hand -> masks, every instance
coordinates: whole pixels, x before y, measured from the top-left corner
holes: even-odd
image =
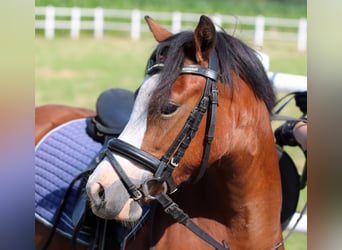
[[[293,134],[296,140],[301,146],[304,151],[308,150],[307,149],[307,122],[305,121],[300,121],[296,123],[293,129]]]
[[[295,146],[299,145],[295,138],[293,134],[293,129],[295,125],[298,122],[295,120],[291,121],[288,121],[276,129],[274,133],[275,134],[276,142],[278,145],[283,146],[287,145],[290,146]]]

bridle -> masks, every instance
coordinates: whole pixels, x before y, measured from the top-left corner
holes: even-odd
[[[207,167],[209,158],[211,145],[213,138],[216,119],[216,113],[218,102],[218,91],[217,86],[219,63],[215,49],[209,59],[209,67],[207,68],[197,65],[184,65],[179,74],[190,74],[202,76],[206,78],[206,84],[203,92],[195,107],[190,114],[184,126],[164,155],[159,159],[150,154],[139,149],[134,146],[116,138],[111,139],[108,143],[108,149],[105,154],[125,187],[133,200],[141,202],[144,197],[157,200],[163,207],[165,212],[171,215],[180,223],[218,250],[229,250],[225,241],[221,244],[214,239],[195,224],[190,218],[167,194],[175,192],[177,188],[172,177],[172,172],[178,165],[194,136],[205,113],[207,112],[207,120],[202,159],[199,171],[193,181],[196,182],[202,177]],[[116,159],[113,153],[117,154],[134,161],[155,175],[149,178],[138,188],[134,185]],[[164,65],[151,60],[147,66],[146,74],[151,76],[163,69]],[[153,187],[157,184],[162,187],[163,191],[154,194]]]
[[[193,222],[189,216],[167,195],[178,190],[172,177],[172,172],[178,165],[195,134],[204,115],[207,111],[207,119],[202,158],[200,167],[196,177],[192,180],[195,184],[202,177],[207,167],[211,145],[213,139],[216,119],[216,114],[218,103],[218,95],[217,82],[219,75],[219,64],[216,51],[214,50],[209,58],[209,62],[208,69],[199,65],[184,65],[181,69],[180,74],[192,74],[202,76],[206,78],[206,84],[203,92],[195,107],[190,114],[184,126],[164,155],[159,159],[148,153],[140,149],[117,138],[111,139],[108,143],[108,147],[105,153],[114,169],[133,200],[141,203],[144,197],[158,201],[163,207],[165,212],[169,214],[180,223],[187,227],[192,232],[212,246],[217,250],[231,250],[223,239],[221,244],[209,235]],[[155,175],[149,178],[139,187],[132,183],[132,182],[116,159],[114,153],[134,161]],[[145,74],[152,76],[163,69],[164,65],[150,60]],[[157,193],[152,189],[155,184],[159,185],[163,189]],[[271,249],[276,250],[284,244],[283,239]]]
[[[207,118],[206,135],[204,142],[204,150],[200,169],[194,182],[197,182],[203,175],[205,171],[209,157],[211,142],[212,142],[216,119],[216,111],[218,103],[218,92],[216,82],[218,78],[218,60],[215,50],[209,59],[209,69],[198,65],[184,65],[181,70],[180,74],[193,74],[202,76],[207,79],[204,90],[197,104],[190,114],[184,126],[164,155],[159,159],[150,154],[139,149],[119,139],[115,138],[111,139],[108,144],[108,148],[110,151],[107,155],[110,154],[109,159],[112,159],[116,157],[109,153],[113,152],[130,159],[138,163],[148,170],[155,174],[154,176],[146,181],[143,185],[144,187],[143,192],[145,196],[152,195],[145,192],[150,190],[149,182],[153,183],[158,182],[162,183],[166,182],[170,193],[174,193],[177,189],[172,176],[172,172],[178,165],[190,143],[194,137],[201,121],[206,111],[208,110]],[[164,65],[155,63],[151,61],[147,70],[147,74],[151,76],[162,70]],[[119,172],[119,176],[126,182],[123,171],[119,170],[120,166],[114,159],[115,164],[113,166],[115,170]],[[143,194],[139,194],[139,190],[133,190],[133,184],[131,196],[134,200],[139,200]],[[132,186],[129,184],[123,184],[127,186]]]
[[[169,214],[180,223],[187,227],[192,232],[212,246],[217,250],[231,250],[223,239],[221,244],[209,235],[193,222],[189,216],[168,196],[177,190],[176,185],[172,177],[172,172],[178,165],[195,134],[204,115],[207,111],[207,119],[202,158],[200,167],[196,177],[192,180],[194,183],[201,179],[207,167],[211,145],[213,139],[216,119],[216,114],[218,103],[218,95],[217,82],[219,75],[219,64],[216,51],[214,50],[209,58],[209,62],[208,69],[199,65],[184,65],[181,69],[180,74],[192,74],[202,76],[206,78],[206,84],[203,92],[195,107],[190,114],[184,126],[164,155],[159,159],[148,153],[139,149],[115,137],[108,142],[108,147],[105,153],[114,169],[133,200],[141,203],[144,197],[158,201],[163,207],[165,212]],[[136,187],[129,178],[114,156],[114,153],[134,161],[154,174],[154,175],[146,180],[140,187]],[[163,69],[164,65],[150,60],[145,74],[152,76]],[[284,244],[284,240],[280,240],[271,250],[276,250]],[[155,184],[159,185],[163,189],[157,193],[152,189]]]

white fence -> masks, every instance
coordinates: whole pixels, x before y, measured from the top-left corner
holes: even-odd
[[[192,29],[199,20],[200,14],[175,12],[152,12],[137,10],[122,10],[98,8],[80,8],[76,7],[70,8],[48,6],[46,7],[35,7],[35,28],[44,30],[46,39],[53,39],[56,29],[66,30],[70,30],[71,37],[75,39],[79,38],[81,30],[93,30],[95,38],[102,38],[105,31],[128,31],[133,40],[139,40],[141,33],[149,31],[147,25],[142,25],[143,18],[146,14],[153,18],[170,24],[165,27],[174,33],[191,28]],[[298,50],[301,51],[306,51],[307,35],[307,20],[303,18],[299,19],[272,18],[261,16],[236,16],[216,14],[211,16],[217,27],[222,27],[229,32],[238,32],[239,37],[253,39],[255,46],[262,46],[265,39],[270,40],[287,40],[296,41]],[[282,29],[290,31],[281,31]]]
[[[307,216],[305,213],[299,221],[294,230],[295,232],[302,233],[307,233]],[[300,216],[300,213],[298,212],[296,212],[291,219],[287,227],[288,230],[291,230],[296,223]]]
[[[272,72],[268,72],[268,76],[277,92],[284,92],[303,91],[307,91],[307,77],[305,76],[289,74],[284,73]]]
[[[269,71],[270,59],[268,55],[257,51],[257,55],[261,61],[268,75],[268,77],[271,81],[276,92],[282,92],[304,91],[307,91],[307,76],[298,75],[283,73],[277,72],[273,72]]]

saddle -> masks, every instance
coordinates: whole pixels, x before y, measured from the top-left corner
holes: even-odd
[[[134,100],[134,96],[133,92],[123,89],[109,89],[100,94],[97,100],[96,105],[96,116],[94,117],[88,118],[86,131],[90,137],[99,142],[104,143],[106,137],[117,137],[122,131],[128,121],[133,108]]]

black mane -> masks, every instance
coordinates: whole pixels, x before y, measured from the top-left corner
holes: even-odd
[[[233,78],[232,71],[249,85],[254,92],[256,97],[264,101],[269,111],[273,108],[275,99],[274,91],[263,66],[255,51],[240,40],[222,31],[217,33],[217,42],[216,47],[220,68],[220,81],[233,87]],[[160,84],[154,94],[154,107],[160,107],[167,101],[165,97],[170,95],[172,84],[179,75],[185,57],[195,60],[194,55],[195,55],[194,36],[194,32],[181,32],[160,43],[152,54],[150,59],[158,63],[164,63],[164,67],[161,74]]]

